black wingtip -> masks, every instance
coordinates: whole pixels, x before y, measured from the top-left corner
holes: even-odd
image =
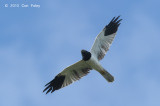
[[[111,21],[112,21],[116,18],[114,16]]]
[[[51,82],[51,81],[45,85],[46,86],[50,84]]]
[[[63,75],[57,75],[54,79],[45,85],[46,87],[43,91],[43,92],[47,91],[46,93],[47,95],[50,91],[52,93],[56,90],[57,90],[61,88],[63,83],[65,79],[65,76]]]
[[[44,93],[49,87],[50,86],[46,87],[43,91]]]
[[[119,23],[123,20],[118,18],[120,18],[120,14],[118,17],[113,17],[113,18],[108,25],[104,28],[105,32],[104,36],[110,35],[116,32],[117,32],[118,28],[121,23]]]

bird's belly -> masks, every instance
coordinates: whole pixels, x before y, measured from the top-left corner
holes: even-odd
[[[103,68],[100,64],[98,60],[97,60],[93,57],[91,57],[91,59],[87,61],[86,61],[88,65],[89,65],[94,69],[98,71],[104,70],[103,69]]]

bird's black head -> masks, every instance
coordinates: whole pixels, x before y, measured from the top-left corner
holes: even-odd
[[[91,57],[91,53],[85,50],[81,50],[82,58],[85,62],[86,61],[90,59]]]

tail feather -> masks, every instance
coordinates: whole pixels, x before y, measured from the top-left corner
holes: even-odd
[[[113,82],[114,81],[114,77],[108,72],[104,69],[105,70],[98,72],[109,82]]]

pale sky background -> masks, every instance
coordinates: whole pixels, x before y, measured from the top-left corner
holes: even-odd
[[[160,20],[160,0],[94,0],[69,0],[65,1],[59,0],[49,0],[45,1],[35,0],[1,0],[0,3],[0,81],[0,106],[160,106]],[[51,80],[66,67],[78,61],[82,58],[80,53],[81,49],[90,50],[96,36],[113,17],[120,15],[123,20],[118,30],[117,35],[110,49],[105,57],[101,62],[101,63],[109,72],[113,74],[115,78],[115,82],[109,83],[98,73],[96,71],[92,71],[80,80],[70,85],[51,94],[46,95],[42,93],[45,84]],[[41,8],[5,8],[2,6],[6,3],[11,3],[40,4]]]

